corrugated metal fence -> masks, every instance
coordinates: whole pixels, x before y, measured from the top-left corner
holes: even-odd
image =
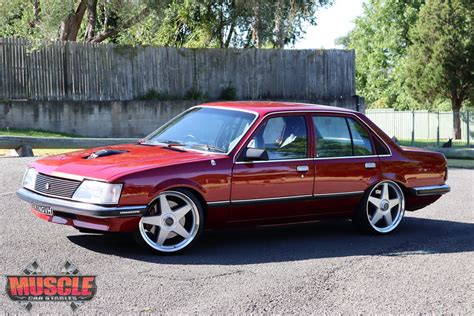
[[[27,41],[20,39],[0,39],[0,99],[61,100],[131,100],[143,95],[153,89],[161,94],[177,98],[182,98],[191,91],[197,91],[212,99],[218,98],[224,89],[230,86],[235,88],[238,98],[245,99],[273,98],[296,99],[307,99],[350,97],[355,94],[355,79],[354,52],[345,50],[281,50],[231,49],[195,49],[156,47],[126,47],[109,44],[96,44],[69,42],[51,42],[36,50],[31,50]]]
[[[366,109],[365,114],[391,137],[395,136],[401,144],[407,145],[426,146],[441,146],[451,138],[453,138],[453,112],[406,111],[395,111],[392,109]],[[458,146],[462,147],[472,145],[474,145],[474,116],[472,112],[467,111],[460,113],[461,121],[461,140],[453,140],[452,146]]]

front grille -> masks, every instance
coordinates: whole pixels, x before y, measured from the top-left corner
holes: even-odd
[[[49,195],[54,196],[66,198],[72,198],[75,191],[81,183],[80,181],[58,178],[49,176],[42,174],[38,174],[36,180],[35,187],[35,191]]]

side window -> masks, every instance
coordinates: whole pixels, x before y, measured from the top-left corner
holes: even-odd
[[[359,123],[355,120],[351,118],[332,116],[314,116],[313,120],[315,128],[316,148],[317,157],[336,157],[373,155],[371,139],[368,131]]]
[[[382,143],[377,137],[373,137],[374,142],[374,146],[377,154],[380,155],[390,155],[390,152],[388,148],[383,144]]]
[[[358,122],[351,118],[346,118],[349,124],[350,130],[352,136],[354,152],[352,153],[356,156],[372,155],[373,153],[371,140],[368,131]]]
[[[308,158],[308,140],[306,124],[304,116],[282,116],[278,117],[270,118],[257,132],[251,141],[249,142],[248,147],[254,148],[265,149],[267,152],[270,160],[293,159]]]
[[[344,117],[328,116],[313,116],[313,122],[315,127],[316,149],[317,157],[333,157],[352,156],[352,146],[350,134],[348,126]]]

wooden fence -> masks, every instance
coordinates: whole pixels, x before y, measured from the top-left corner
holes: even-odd
[[[176,98],[185,98],[190,91],[198,92],[212,99],[218,98],[226,87],[233,87],[239,99],[268,99],[272,98],[305,100],[348,97],[355,95],[355,56],[353,51],[341,50],[287,50],[225,49],[194,49],[159,47],[126,47],[109,44],[94,44],[70,42],[55,42],[46,44],[38,49],[31,49],[27,41],[20,39],[0,39],[0,99],[6,100],[17,99],[42,100],[131,100],[144,95],[152,89],[161,94]]]

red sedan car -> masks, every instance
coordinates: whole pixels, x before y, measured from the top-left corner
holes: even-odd
[[[451,189],[445,183],[447,176],[446,160],[442,154],[419,149],[399,147],[381,130],[361,113],[339,108],[307,104],[278,102],[223,102],[196,106],[174,118],[144,139],[134,144],[112,146],[86,150],[40,159],[32,163],[24,175],[23,186],[17,193],[20,198],[31,203],[33,211],[37,216],[53,223],[71,225],[82,231],[133,232],[142,245],[159,253],[172,253],[182,251],[195,243],[205,228],[212,228],[241,225],[264,225],[308,221],[332,217],[350,218],[364,231],[379,234],[388,234],[398,227],[405,212],[419,209],[434,202]]]

